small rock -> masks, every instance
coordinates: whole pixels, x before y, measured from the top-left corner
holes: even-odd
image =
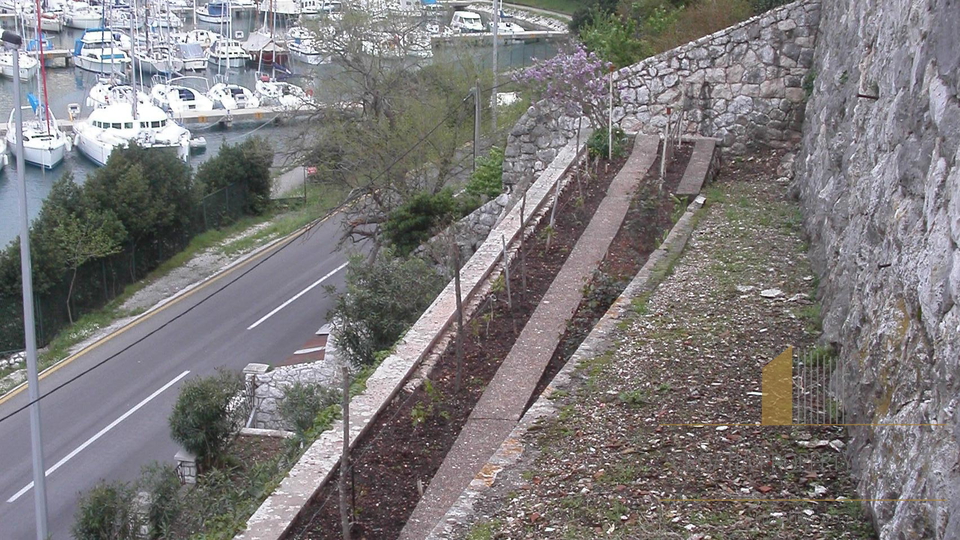
[[[741,293],[746,293],[751,291],[755,289],[755,288],[756,287],[747,285],[748,286],[740,285],[736,285],[736,290]]]
[[[804,508],[803,513],[808,516],[813,516],[815,512],[813,510],[809,509],[805,509]]]
[[[716,431],[725,431],[730,428],[728,427],[730,426],[717,426],[716,429]]]
[[[780,289],[773,288],[769,289],[761,290],[760,295],[761,297],[770,299],[779,297],[785,294]]]
[[[829,447],[841,453],[845,445],[843,442],[838,439],[834,439],[829,442]]]

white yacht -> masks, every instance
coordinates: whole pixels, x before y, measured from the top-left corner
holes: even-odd
[[[134,65],[136,70],[144,75],[162,74],[169,75],[181,72],[184,68],[184,62],[174,52],[170,47],[164,46],[153,46],[143,50],[138,48],[133,54]]]
[[[516,23],[511,21],[505,21],[501,19],[497,26],[498,30],[497,32],[499,36],[518,34],[524,33],[526,31],[523,27]],[[491,32],[493,31],[494,23],[490,20],[489,27]]]
[[[301,0],[300,5],[301,15],[308,18],[321,17],[327,17],[336,18],[342,16],[343,7],[341,1],[337,0]]]
[[[18,76],[20,80],[25,81],[29,80],[36,76],[39,70],[39,61],[33,56],[22,50],[16,50],[0,49],[0,75],[11,79]],[[19,66],[19,74],[14,73],[14,54],[18,54]]]
[[[320,41],[313,39],[300,39],[287,43],[287,45],[291,58],[310,65],[319,65],[331,62],[331,55],[322,50]]]
[[[53,32],[57,33],[62,31],[63,27],[63,14],[62,10],[53,10],[49,11],[45,11],[41,13],[39,22],[41,30],[44,32]]]
[[[110,155],[115,148],[127,146],[132,142],[146,148],[175,148],[180,158],[185,160],[189,154],[191,132],[172,121],[159,107],[149,104],[137,104],[135,113],[132,101],[126,100],[94,109],[88,118],[74,124],[75,139],[74,144],[86,156],[100,166],[105,165]]]
[[[134,88],[129,85],[120,83],[119,81],[106,78],[100,80],[90,89],[85,103],[88,108],[97,108],[120,102],[130,102],[134,93]],[[138,105],[146,105],[150,104],[150,96],[143,91],[137,90],[136,95],[138,99]]]
[[[207,66],[207,59],[205,51],[199,43],[177,43],[177,49],[178,57],[183,65],[182,69],[194,71],[205,70]]]
[[[247,88],[237,84],[232,84],[225,82],[218,82],[208,91],[207,96],[213,100],[214,107],[230,111],[240,109],[256,108],[260,106],[260,99],[252,91]]]
[[[104,17],[103,8],[99,6],[93,6],[86,2],[78,1],[73,1],[65,3],[63,11],[63,25],[68,27],[86,30],[101,27]]]
[[[296,110],[314,106],[315,102],[310,94],[306,92],[300,87],[290,83],[277,81],[269,77],[264,76],[258,78],[255,87],[256,94],[260,100],[261,104],[276,106],[286,110]]]
[[[284,18],[295,18],[300,15],[300,7],[296,0],[261,0],[259,4],[259,12],[262,14],[269,14]]]
[[[204,94],[208,91],[206,79],[201,77],[178,77],[162,83],[157,83],[152,86],[150,95],[153,103],[165,111],[175,116],[179,116],[188,111],[213,111],[214,107],[213,100]],[[203,85],[203,90],[198,90],[191,85]]]
[[[227,39],[221,39],[214,42],[207,51],[207,61],[211,64],[224,67],[242,67],[246,62],[250,61],[254,58],[247,52],[244,49],[238,41]]]
[[[199,21],[207,24],[226,25],[230,22],[230,8],[227,2],[212,0],[206,4],[206,5],[196,7],[196,16]]]
[[[455,32],[462,33],[475,33],[484,32],[484,28],[481,17],[478,13],[467,11],[455,11],[451,21],[450,26]]]
[[[76,40],[73,56],[75,65],[85,70],[101,73],[124,73],[131,62],[131,58],[126,53],[121,42],[117,40],[113,32],[108,29],[97,28],[86,30],[80,39]]]
[[[175,43],[186,44],[199,44],[205,51],[216,41],[225,37],[221,34],[210,30],[202,29],[196,29],[186,32],[179,32],[171,33],[170,37]]]
[[[23,133],[24,161],[29,164],[35,165],[47,169],[52,169],[62,162],[65,154],[72,146],[69,140],[59,127],[56,118],[48,110],[44,116],[45,107],[39,106],[35,117],[29,120],[24,120],[22,129]],[[12,147],[16,146],[16,108],[10,114],[7,127],[7,131],[4,141]],[[23,106],[20,113],[25,117],[29,114],[34,115],[31,106]]]

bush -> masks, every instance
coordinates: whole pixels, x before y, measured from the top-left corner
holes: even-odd
[[[504,150],[495,146],[490,149],[488,156],[478,158],[477,167],[470,180],[465,188],[466,193],[472,196],[479,197],[493,198],[498,196],[503,190],[502,176],[504,155]]]
[[[750,0],[751,6],[755,14],[759,14],[790,3],[795,0]]]
[[[180,494],[181,485],[175,466],[155,462],[145,466],[141,470],[141,476],[137,484],[138,491],[149,493],[149,499],[146,510],[146,522],[149,539],[170,538],[172,527],[183,510]]]
[[[430,304],[446,283],[441,275],[423,261],[417,258],[401,259],[388,251],[383,253],[374,262],[368,262],[361,256],[352,257],[347,270],[345,291],[337,297],[336,305],[328,317],[332,322],[338,352],[357,368],[375,363],[377,352],[390,348],[404,332]],[[335,294],[337,290],[327,287],[328,294]]]
[[[136,510],[135,491],[126,483],[107,483],[102,481],[89,491],[81,495],[75,515],[72,533],[76,540],[137,540],[140,536],[141,518]]]
[[[590,157],[597,157],[608,158],[608,147],[609,137],[608,131],[605,127],[594,131],[587,143],[588,153]],[[626,137],[622,129],[614,126],[612,135],[613,145],[612,157],[617,158],[624,156],[626,152]]]
[[[284,389],[283,399],[280,403],[279,411],[286,424],[294,428],[298,435],[302,436],[314,426],[317,417],[320,412],[329,406],[337,403],[340,398],[340,391],[317,383],[303,383],[298,381]]]
[[[406,203],[394,210],[383,225],[382,229],[385,237],[394,247],[399,255],[406,256],[421,244],[430,238],[435,231],[447,225],[460,217],[459,206],[450,189],[444,189],[435,194],[423,192],[415,196]]]
[[[203,468],[220,462],[233,439],[244,425],[248,410],[233,399],[243,391],[245,386],[242,373],[219,369],[215,375],[188,380],[183,384],[169,419],[172,438],[197,457],[198,464]]]
[[[202,185],[205,194],[209,194],[233,184],[245,187],[249,195],[243,210],[247,214],[257,215],[263,213],[269,205],[271,186],[270,168],[273,161],[273,148],[267,140],[259,137],[252,137],[237,145],[223,144],[216,156],[200,165],[196,173],[196,181]]]

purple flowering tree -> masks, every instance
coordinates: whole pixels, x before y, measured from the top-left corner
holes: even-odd
[[[607,102],[609,89],[606,77],[613,65],[603,60],[593,52],[587,52],[579,42],[572,50],[559,53],[551,59],[536,61],[534,65],[515,74],[514,80],[531,88],[543,99],[547,99],[563,109],[564,113],[575,118],[586,117],[592,127],[597,128],[607,124]]]

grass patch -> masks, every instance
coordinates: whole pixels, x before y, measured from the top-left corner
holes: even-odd
[[[520,0],[512,3],[519,6],[524,6],[559,12],[564,14],[571,15],[578,9],[583,6],[583,2],[579,0]]]
[[[489,521],[475,524],[467,534],[467,540],[492,540],[494,537],[495,531],[499,528],[500,524],[499,520]]]

